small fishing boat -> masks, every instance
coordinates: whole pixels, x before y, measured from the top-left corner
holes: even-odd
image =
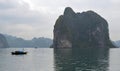
[[[10,53],[13,55],[23,55],[27,54],[27,52],[23,51],[15,51]]]

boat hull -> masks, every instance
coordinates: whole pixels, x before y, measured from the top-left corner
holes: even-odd
[[[12,55],[23,55],[27,54],[27,52],[11,52]]]

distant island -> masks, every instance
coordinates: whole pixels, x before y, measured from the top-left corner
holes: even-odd
[[[9,47],[14,47],[18,48],[22,47],[26,47],[39,48],[49,48],[53,41],[51,40],[53,39],[41,37],[37,38],[34,38],[30,40],[26,40],[22,38],[18,38],[18,37],[5,34],[3,35],[7,38],[6,39],[8,42]]]
[[[53,43],[52,47],[57,48],[70,48],[74,47],[79,48],[88,48],[86,47],[90,48],[94,47],[109,48],[113,48],[115,47],[112,43],[109,37],[109,33],[108,24],[106,20],[102,17],[93,11],[88,11],[80,13],[76,13],[71,9],[73,8],[68,7],[66,8],[65,9],[64,14],[59,16],[59,17],[56,22],[54,26],[54,36]]]
[[[0,34],[0,48],[5,48],[9,47],[8,43],[4,35],[2,34]]]
[[[120,47],[120,40],[116,40],[118,41],[113,41],[113,44],[118,47]]]

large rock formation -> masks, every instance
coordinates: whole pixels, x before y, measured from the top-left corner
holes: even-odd
[[[0,48],[7,48],[8,47],[8,43],[5,37],[1,34],[0,35]]]
[[[110,47],[114,47],[110,40],[109,35],[108,24],[106,20],[96,13],[92,11],[89,11],[80,13],[76,13],[69,7],[67,7],[64,12],[64,15],[59,16],[59,17],[56,22],[54,28],[54,34],[53,47],[56,48],[63,48],[80,47],[104,47],[108,48]]]

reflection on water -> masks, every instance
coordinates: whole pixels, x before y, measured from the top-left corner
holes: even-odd
[[[30,48],[26,48],[24,49],[28,52],[30,52],[26,55],[21,56],[23,55],[14,56],[9,53],[12,51],[19,50],[22,48],[8,48],[4,49],[0,49],[0,71],[120,71],[120,48],[110,49],[110,51],[106,49],[88,49],[62,49],[54,50],[54,54],[53,51],[53,49],[47,48],[36,48],[38,49]]]
[[[97,48],[91,49],[86,48],[88,49],[60,49],[54,50],[54,59],[55,71],[108,71],[109,65],[109,50],[107,49],[98,48],[100,49]]]

